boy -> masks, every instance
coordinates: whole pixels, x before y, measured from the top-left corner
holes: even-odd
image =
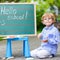
[[[42,17],[42,22],[45,26],[46,25],[43,29],[41,33],[39,34],[38,35],[38,39],[39,37],[42,42],[40,47],[36,49],[31,51],[31,57],[45,58],[50,57],[54,57],[56,55],[59,41],[59,33],[58,29],[54,26],[55,20],[55,16],[51,13],[45,13]]]

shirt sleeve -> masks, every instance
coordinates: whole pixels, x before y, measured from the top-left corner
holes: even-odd
[[[59,38],[60,40],[59,31],[56,30],[55,32],[48,35],[48,42],[51,44],[58,44],[60,42]]]
[[[45,29],[44,27],[41,33],[40,32],[41,35],[40,40],[45,40],[45,37],[42,36],[46,34],[44,34]]]
[[[47,34],[45,33],[45,29],[44,27],[41,33],[42,37],[41,35],[40,40],[47,40]]]

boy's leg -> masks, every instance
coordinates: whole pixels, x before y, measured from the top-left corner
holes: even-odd
[[[36,58],[37,56],[37,51],[39,50],[36,49],[34,51],[33,49],[30,53],[32,58],[33,57]]]
[[[46,50],[42,50],[35,52],[37,53],[37,57],[40,58],[46,58],[50,56],[50,52]]]

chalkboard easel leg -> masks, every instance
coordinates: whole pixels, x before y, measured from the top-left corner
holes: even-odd
[[[30,57],[30,49],[28,41],[28,37],[25,37],[23,41],[23,54],[26,58]]]
[[[11,39],[7,39],[7,43],[6,52],[6,58],[12,57],[12,52],[11,43]]]

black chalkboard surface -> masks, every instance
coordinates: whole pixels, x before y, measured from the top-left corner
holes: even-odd
[[[36,15],[35,4],[24,4],[26,3],[23,4],[18,3],[20,4],[17,3],[12,4],[14,3],[11,4],[11,3],[6,4],[2,3],[4,4],[0,4],[0,35],[35,35],[36,33]]]

